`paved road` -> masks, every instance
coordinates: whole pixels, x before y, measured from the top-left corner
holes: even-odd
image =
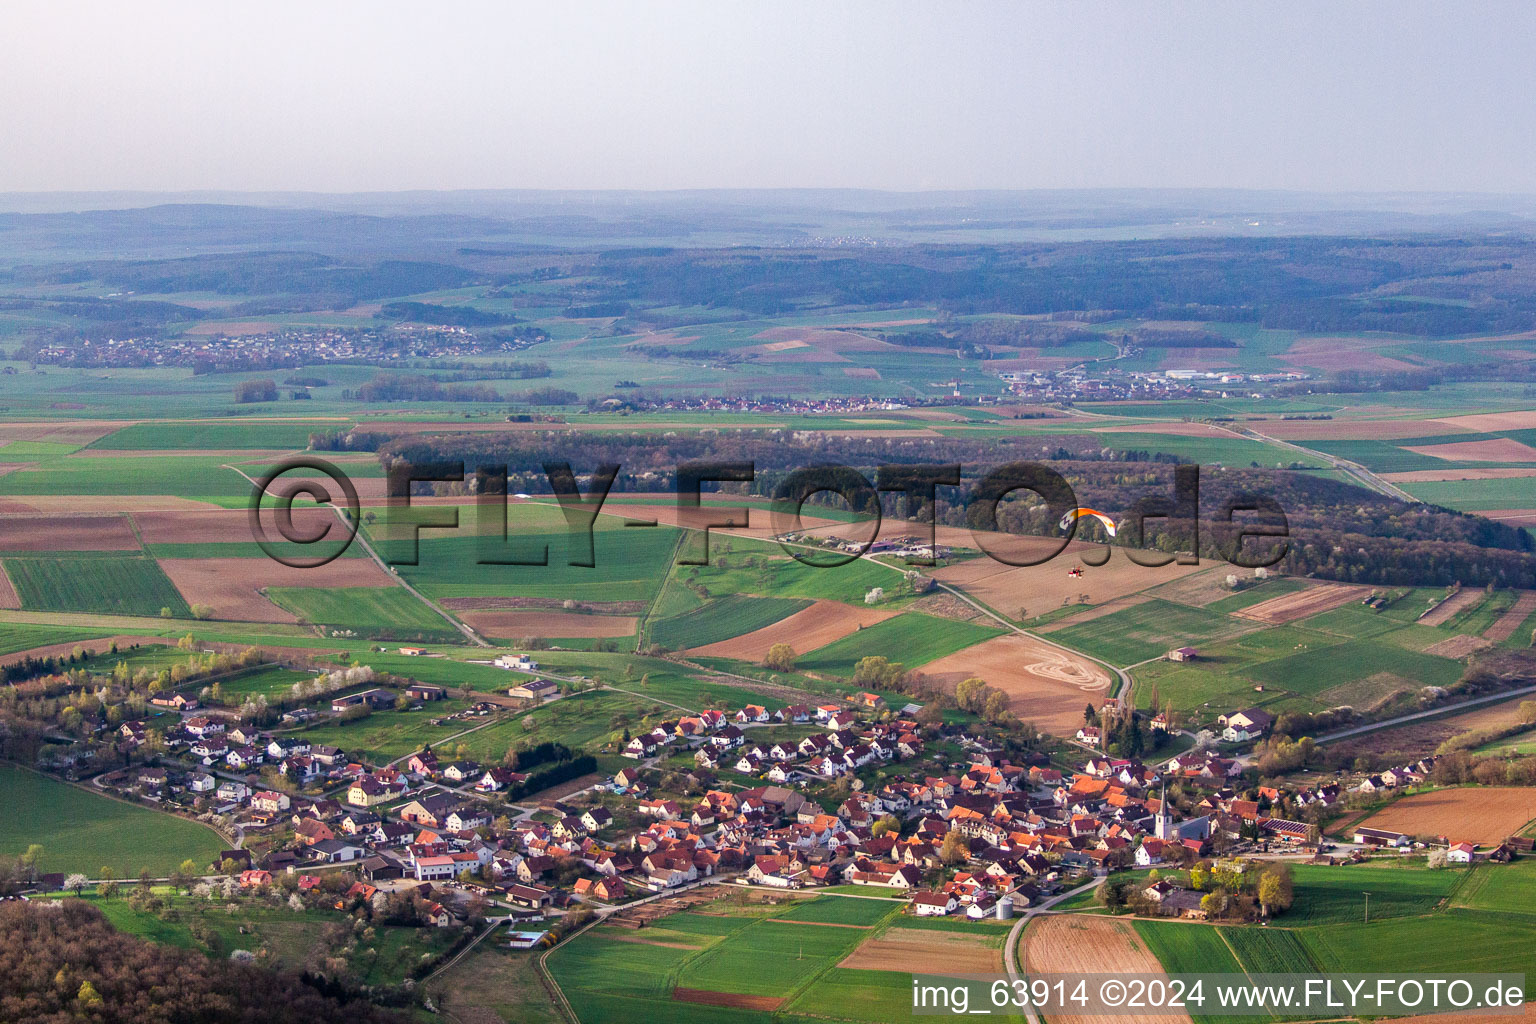
[[[494,646],[465,624],[453,616],[418,590],[386,563],[369,542],[360,523],[354,538],[374,562],[400,586],[441,617],[476,646],[485,647]],[[353,525],[348,521],[345,509],[340,505],[332,504],[333,511],[346,529],[351,530]],[[238,466],[227,464],[223,468],[231,469],[246,479],[255,488],[259,483]]]
[[[1346,729],[1318,737],[1314,742],[1323,744],[1419,720],[1457,713],[1464,709],[1511,699],[1519,696],[1536,693],[1535,685],[1474,698],[1461,702]]]
[[[1121,681],[1116,700],[1123,709],[1131,706],[1133,679],[1124,669],[1024,629],[986,607],[958,589],[946,583],[935,581],[938,587],[964,601],[1013,632],[1077,657],[1094,662],[1114,672]]]
[[[1256,439],[1325,461],[1331,466],[1349,475],[1366,488],[1396,499],[1413,504],[1421,503],[1418,499],[1402,489],[1386,481],[1361,464],[1270,436],[1248,427],[1233,427],[1216,424],[1229,431],[1240,436]]]
[[[1066,891],[1025,910],[1010,930],[1005,944],[1004,955],[1005,966],[1011,983],[1024,977],[1019,966],[1018,943],[1030,920],[1038,914],[1051,908],[1065,900],[1080,893],[1094,888],[1103,883],[1107,876],[1095,878],[1089,882],[1070,890]],[[1025,1006],[1025,1012],[1030,1024],[1041,1024],[1040,1018],[1032,1006]]]

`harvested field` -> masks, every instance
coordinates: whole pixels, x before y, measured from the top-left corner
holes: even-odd
[[[1389,440],[1459,432],[1473,432],[1472,428],[1465,428],[1442,421],[1397,419],[1385,420],[1291,420],[1271,419],[1259,421],[1245,421],[1244,425],[1262,434],[1279,439],[1292,441],[1353,439],[1366,440]]]
[[[1457,461],[1536,462],[1536,449],[1511,438],[1497,438],[1484,440],[1422,446],[1405,446],[1404,450],[1441,459]]]
[[[1473,513],[1492,520],[1512,522],[1517,525],[1530,525],[1536,522],[1536,509],[1501,509],[1484,511]]]
[[[1370,827],[1393,830],[1411,835],[1444,836],[1453,841],[1464,840],[1480,843],[1495,843],[1517,833],[1536,816],[1536,787],[1477,787],[1449,789],[1412,795],[1398,800],[1370,817],[1364,824]]]
[[[783,997],[756,996],[680,987],[674,987],[673,998],[679,1001],[737,1009],[743,1009],[759,1011],[772,1011],[778,1009],[785,1001]]]
[[[1521,593],[1516,603],[1483,632],[1483,638],[1496,643],[1501,643],[1510,637],[1532,612],[1536,612],[1536,591],[1526,591]]]
[[[892,617],[897,612],[866,607],[858,607],[831,600],[819,600],[810,606],[768,626],[734,638],[692,649],[689,653],[701,656],[729,658],[754,662],[761,661],[771,646],[777,643],[788,643],[799,655],[818,649],[857,631]]]
[[[1376,474],[1385,480],[1402,483],[1423,482],[1460,481],[1498,479],[1516,479],[1536,476],[1536,468],[1502,467],[1490,468],[1469,468],[1408,471]]]
[[[858,379],[881,379],[881,375],[877,369],[870,367],[847,367],[842,371],[847,377]]]
[[[1477,1012],[1420,1016],[1394,1018],[1391,1024],[1521,1024],[1536,1021],[1536,1000],[1522,1004],[1521,1012],[1512,1014],[1497,1012],[1483,1013]]]
[[[1086,695],[1106,693],[1110,686],[1110,673],[1095,663],[1029,636],[1011,634],[996,637],[919,667],[918,672],[952,692],[956,684],[969,677],[979,677],[1008,695],[1010,709],[1020,718],[1057,735],[1069,735],[1081,722]]]
[[[963,621],[979,622],[989,625],[993,624],[992,620],[973,605],[951,593],[943,591],[934,591],[907,605],[907,610]]]
[[[1369,594],[1371,588],[1360,586],[1328,584],[1321,584],[1267,600],[1232,613],[1236,616],[1274,625],[1285,624],[1333,609],[1353,601],[1360,600]]]
[[[561,611],[482,610],[461,613],[460,617],[473,628],[492,638],[541,637],[567,638],[631,637],[636,632],[637,619],[633,616],[595,615]]]
[[[1492,432],[1510,430],[1536,429],[1536,409],[1509,412],[1476,414],[1438,419],[1435,423],[1481,432]]]
[[[1008,616],[1018,616],[1022,607],[1026,618],[1075,604],[1098,605],[1201,571],[1202,566],[1169,565],[1153,568],[1133,564],[1121,550],[1113,552],[1108,563],[1100,567],[1086,566],[1081,578],[1067,575],[1086,552],[1103,550],[1095,545],[1072,543],[1062,554],[1042,565],[1019,567],[1008,566],[988,558],[980,558],[937,569],[932,574],[938,581],[952,585]]]
[[[1430,626],[1439,626],[1448,621],[1458,613],[1476,603],[1484,597],[1483,591],[1477,588],[1463,588],[1430,609],[1417,619],[1419,624]]]
[[[246,508],[232,509],[201,509],[194,511],[147,511],[134,513],[133,518],[146,544],[234,543],[249,543],[254,541]],[[328,508],[296,505],[292,510],[295,529],[307,535],[317,531],[327,522],[337,522],[334,513]],[[273,530],[269,516],[263,521],[268,531]]]
[[[142,511],[205,510],[214,507],[205,502],[168,495],[52,495],[28,495],[16,503],[22,507],[18,510],[65,515],[82,515],[94,513],[132,513]]]
[[[1130,433],[1145,433],[1189,437],[1216,437],[1229,438],[1233,436],[1231,432],[1211,424],[1179,421],[1181,422],[1160,422],[1129,424],[1121,424],[1093,429],[1092,433],[1099,434]]]
[[[919,964],[927,972],[955,974],[989,974],[999,972],[1002,966],[1001,952],[992,937],[964,932],[953,932],[893,927],[878,937],[863,942],[837,966],[844,968],[911,972]]]
[[[243,621],[293,623],[297,618],[268,600],[260,591],[268,587],[386,587],[394,585],[393,579],[368,558],[341,558],[316,568],[302,569],[285,566],[269,559],[235,558],[161,559],[159,565],[189,604],[207,604],[213,608],[217,617]]]
[[[774,327],[761,332],[753,337],[774,341],[801,341],[819,349],[830,352],[900,352],[905,350],[888,342],[850,331],[820,328]]]
[[[1112,600],[1101,605],[1063,617],[1039,627],[1031,627],[1035,632],[1048,633],[1070,626],[1094,620],[1142,604],[1151,599],[1150,595],[1133,595],[1128,597]]]
[[[35,552],[70,551],[120,551],[139,550],[140,544],[128,519],[120,515],[105,514],[90,516],[6,516],[0,519],[0,550]]]
[[[1380,371],[1423,369],[1422,367],[1410,362],[1381,354],[1362,342],[1362,338],[1345,336],[1341,337],[1317,337],[1299,338],[1279,358],[1287,362],[1322,370],[1357,370]]]
[[[1219,565],[1209,571],[1192,574],[1157,588],[1147,595],[1187,607],[1204,607],[1216,601],[1229,597],[1238,592],[1227,586],[1226,579],[1234,570],[1231,566]]]
[[[1025,971],[1029,973],[1090,973],[1120,975],[1140,974],[1163,975],[1163,968],[1128,921],[1076,915],[1050,915],[1036,918],[1026,929],[1022,954]],[[1122,1015],[1102,1014],[1051,1014],[1051,1024],[1123,1024],[1128,1018]],[[1160,1015],[1157,1020],[1189,1023],[1188,1014],[1179,1016]]]
[[[109,650],[115,643],[120,649],[136,645],[172,645],[175,641],[161,637],[134,635],[118,635],[109,637],[53,644],[0,656],[0,666],[7,666],[29,658],[68,657],[78,648],[96,654]]]
[[[0,564],[0,609],[15,610],[20,609],[20,598],[2,564]]]
[[[1459,634],[1425,648],[1423,653],[1459,660],[1495,645],[1494,641],[1480,637],[1463,634]]]
[[[645,611],[647,602],[641,601],[594,602],[586,601],[574,602],[574,608],[566,608],[564,599],[518,596],[482,596],[442,599],[438,603],[451,610],[461,611],[529,609],[574,611],[610,615],[637,615]]]
[[[76,420],[72,421],[17,422],[0,424],[0,441],[38,441],[54,443],[86,445],[135,421],[94,420]]]

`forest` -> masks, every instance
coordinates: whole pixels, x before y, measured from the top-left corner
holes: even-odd
[[[381,1024],[401,1018],[364,1000],[325,993],[305,978],[228,960],[212,960],[199,953],[153,943],[117,932],[99,910],[79,900],[65,900],[57,904],[17,901],[0,904],[0,1020],[50,1024],[88,1020],[127,1024],[184,1021],[218,1021],[233,1024],[277,1024],[346,1021],[358,1024]]]

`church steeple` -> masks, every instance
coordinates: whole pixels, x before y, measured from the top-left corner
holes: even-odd
[[[1156,838],[1163,840],[1169,839],[1172,828],[1172,820],[1168,808],[1166,789],[1166,779],[1164,779],[1161,788],[1159,805],[1154,824],[1154,834]]]

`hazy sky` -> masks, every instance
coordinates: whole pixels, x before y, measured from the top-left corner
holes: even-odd
[[[1326,190],[1536,191],[1536,91],[1530,82],[1536,6],[1528,3],[1311,2],[931,3],[659,3],[271,2],[240,4],[138,0],[132,4],[6,0],[0,37],[0,190],[119,189],[659,188],[825,186],[891,188],[1227,187]]]

